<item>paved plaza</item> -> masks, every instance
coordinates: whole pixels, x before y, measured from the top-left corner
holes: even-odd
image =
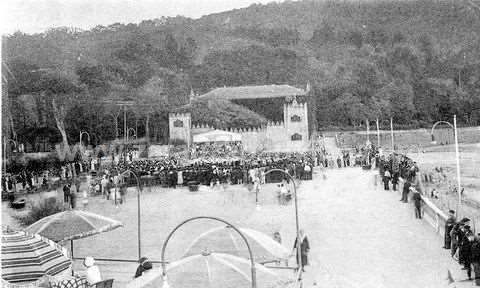
[[[399,192],[385,191],[374,184],[374,171],[364,171],[359,168],[316,170],[313,181],[302,181],[298,187],[300,224],[306,231],[311,243],[310,265],[306,270],[304,287],[363,287],[447,287],[446,277],[448,269],[459,268],[448,256],[448,251],[441,249],[442,243],[441,239],[426,222],[415,220],[412,206],[399,202]],[[262,186],[259,199],[260,207],[255,207],[255,195],[242,185],[202,189],[198,192],[190,192],[187,188],[169,189],[156,187],[146,188],[141,197],[142,235],[142,254],[153,260],[160,260],[162,243],[173,228],[187,218],[197,216],[214,216],[222,218],[240,227],[249,227],[270,235],[280,230],[284,245],[291,249],[295,234],[294,205],[281,206],[276,202],[275,193],[277,188],[274,183]],[[75,241],[75,256],[82,257],[137,259],[137,212],[136,191],[132,188],[129,192],[126,204],[115,207],[112,202],[97,197],[90,200],[88,210],[122,221],[125,226],[114,231]],[[167,250],[167,260],[172,261],[180,258],[195,237],[210,228],[219,227],[219,223],[203,221],[189,223],[179,230],[172,239]],[[115,287],[122,287],[133,277],[136,263],[101,262],[100,267],[106,278],[115,278]],[[459,277],[467,277],[458,273]]]

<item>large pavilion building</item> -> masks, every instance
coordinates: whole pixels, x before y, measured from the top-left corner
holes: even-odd
[[[183,141],[190,147],[198,139],[204,139],[208,136],[211,142],[220,141],[230,138],[241,139],[244,150],[249,152],[262,151],[304,151],[309,149],[310,145],[309,117],[308,106],[309,87],[302,89],[287,85],[263,85],[261,86],[246,86],[217,88],[205,94],[196,97],[198,99],[212,101],[227,101],[244,106],[257,113],[265,116],[268,120],[267,124],[261,127],[241,127],[218,129],[205,124],[199,123],[192,124],[191,113],[170,113],[169,120],[170,141]],[[265,115],[265,111],[269,111],[271,115]],[[231,132],[239,135],[233,137]]]

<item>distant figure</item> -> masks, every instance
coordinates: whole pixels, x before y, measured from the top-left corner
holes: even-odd
[[[444,244],[444,249],[450,249],[451,247],[451,240],[450,233],[452,230],[456,222],[455,213],[455,211],[453,210],[449,210],[449,216],[445,223],[445,227]]]
[[[402,194],[402,198],[399,200],[405,203],[409,202],[408,201],[408,195],[411,185],[412,184],[408,181],[406,181],[403,187]]]
[[[147,257],[141,257],[139,260],[139,265],[137,268],[134,278],[140,277],[141,276],[147,271],[153,269],[152,264]]]
[[[299,265],[303,272],[305,272],[305,268],[304,267],[308,265],[308,255],[310,248],[309,242],[307,237],[303,229],[302,228],[299,232],[299,238],[301,239],[296,238],[293,248],[293,252],[297,253],[296,254],[296,260],[298,265]],[[298,250],[297,246],[299,242],[300,244],[300,255],[298,255]],[[302,263],[298,263],[299,257]]]
[[[64,199],[64,203],[69,203],[70,201],[70,184],[66,184],[65,186],[64,184],[63,191]]]
[[[388,171],[390,170],[385,169],[384,176],[383,175],[384,190],[387,191],[389,190],[389,183],[391,176],[390,172]]]
[[[412,198],[414,202],[415,216],[417,219],[421,219],[422,217],[421,207],[422,205],[422,199],[420,194],[419,191],[412,187],[411,188],[413,194]]]

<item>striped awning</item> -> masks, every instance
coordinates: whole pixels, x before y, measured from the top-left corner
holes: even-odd
[[[71,265],[71,261],[68,257],[67,250],[52,241],[38,235],[34,235],[21,231],[8,232],[2,231],[1,255],[2,277],[5,280],[13,283],[35,281],[45,275],[56,275],[68,269]]]

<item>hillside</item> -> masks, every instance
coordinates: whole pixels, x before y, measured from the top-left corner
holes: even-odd
[[[20,112],[31,106],[22,95],[42,95],[35,98],[52,115],[55,111],[50,102],[55,98],[66,110],[79,108],[86,101],[66,101],[69,97],[100,100],[123,95],[140,103],[152,102],[148,109],[134,109],[129,125],[140,125],[140,131],[154,133],[159,141],[166,136],[166,111],[172,111],[187,103],[191,92],[204,93],[216,87],[245,85],[284,84],[303,87],[309,82],[313,89],[313,101],[318,109],[310,116],[324,129],[330,127],[359,127],[366,118],[394,119],[403,128],[429,126],[433,120],[449,119],[456,113],[461,125],[480,125],[480,11],[466,1],[436,0],[390,1],[305,1],[259,4],[206,16],[199,19],[181,17],[146,20],[138,24],[115,23],[107,27],[98,26],[88,31],[60,28],[33,35],[17,33],[3,37],[3,70],[8,70],[5,78],[9,93],[2,95],[6,104],[16,108],[11,110],[11,122],[5,114],[3,123],[12,123],[8,128],[15,131],[38,126],[58,126],[51,116],[43,123],[38,123],[38,116],[25,118]],[[112,134],[96,128],[92,121],[75,122],[75,118],[64,116],[67,139],[75,139],[79,128],[94,131],[99,142],[111,138]],[[227,127],[252,122],[243,117],[254,117],[253,124],[264,121],[262,116],[238,112],[235,117],[227,117]],[[109,126],[112,118],[103,114],[115,108],[103,105],[89,117]],[[208,110],[198,110],[199,122],[208,120]],[[61,86],[50,90],[52,79]],[[204,104],[197,109],[206,109]]]

